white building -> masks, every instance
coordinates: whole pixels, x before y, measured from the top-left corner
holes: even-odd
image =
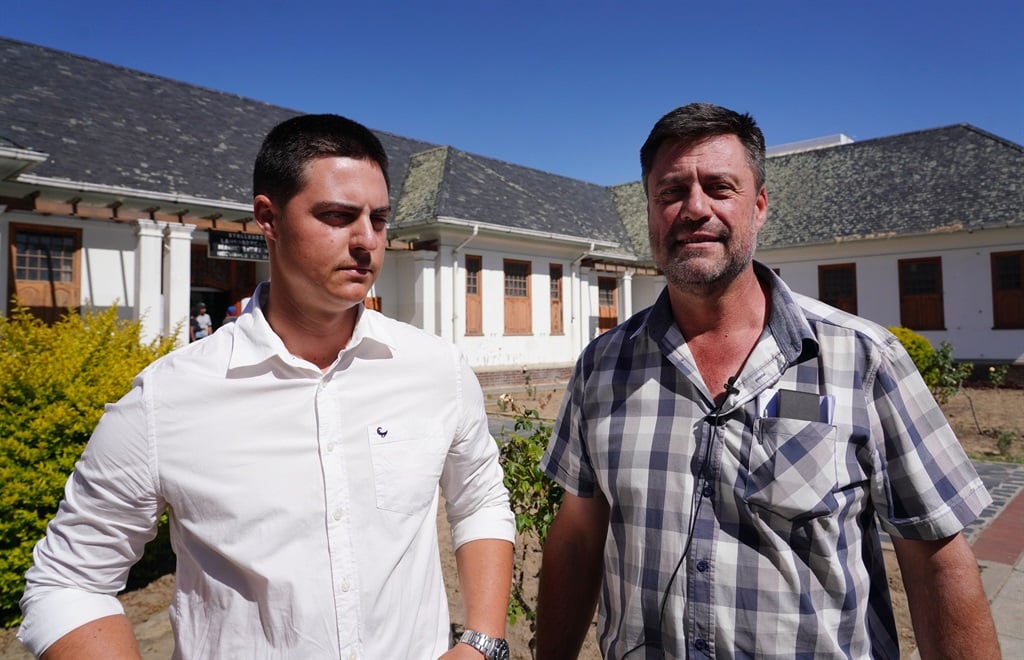
[[[142,319],[146,337],[176,333],[185,341],[190,307],[202,299],[216,321],[268,274],[261,236],[251,217],[251,167],[260,143],[269,128],[296,112],[12,40],[0,41],[0,289],[47,318],[70,308],[119,306],[124,317]],[[639,183],[604,187],[378,131],[390,158],[392,216],[385,270],[367,301],[387,314],[456,341],[480,374],[530,372],[562,376],[591,337],[654,302],[663,285],[647,246],[645,201]],[[886,324],[915,326],[933,341],[950,340],[958,358],[1024,363],[1024,148],[964,125],[849,144],[848,138],[828,146],[771,155],[768,162],[769,218],[758,254],[795,288]]]

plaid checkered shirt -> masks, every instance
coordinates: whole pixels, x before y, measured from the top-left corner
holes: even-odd
[[[755,263],[755,271],[771,288],[770,320],[723,404],[717,409],[671,312],[666,292],[650,307],[590,343],[578,361],[541,467],[571,493],[588,498],[600,491],[611,505],[597,633],[604,657],[849,658],[898,658],[899,650],[886,579],[879,526],[894,537],[937,540],[957,533],[992,501],[904,348],[885,328],[793,292],[765,266]],[[812,393],[820,407],[815,419],[782,417],[772,413],[777,391]]]

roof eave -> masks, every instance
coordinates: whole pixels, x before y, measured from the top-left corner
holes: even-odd
[[[411,234],[419,234],[426,227],[436,228],[440,226],[456,227],[462,229],[472,230],[475,226],[482,232],[494,235],[508,234],[525,238],[550,240],[568,244],[592,246],[614,250],[621,249],[621,245],[617,242],[522,228],[512,227],[479,221],[468,220],[445,216],[439,216],[435,219],[427,220],[391,229],[388,237],[395,239],[400,239]]]
[[[134,199],[169,204],[179,205],[184,207],[208,209],[236,214],[240,217],[252,215],[252,205],[224,200],[215,200],[189,195],[153,191],[106,184],[68,180],[23,173],[12,180],[21,184],[40,187],[121,199]]]
[[[10,179],[20,175],[41,163],[49,159],[49,154],[26,149],[0,146],[0,180]]]

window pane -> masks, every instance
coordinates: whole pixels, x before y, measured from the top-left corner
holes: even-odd
[[[562,267],[552,265],[550,268],[550,296],[552,301],[556,301],[561,299],[561,289]]]
[[[481,269],[481,258],[474,256],[467,256],[465,261],[466,275],[466,291],[467,295],[478,295],[479,291],[479,273]]]
[[[528,264],[522,263],[505,263],[505,295],[508,297],[526,298],[528,294],[527,282],[529,274],[529,268]]]
[[[1022,288],[1022,262],[1024,262],[1024,253],[1018,254],[1005,254],[993,255],[995,275],[995,279],[994,286],[997,291],[1017,290]]]
[[[939,263],[934,261],[926,262],[905,262],[901,264],[903,271],[904,293],[908,295],[914,295],[935,294],[939,293]]]
[[[615,281],[608,278],[603,278],[599,280],[598,299],[600,306],[613,306],[616,304],[615,297]]]
[[[17,279],[36,281],[71,282],[73,273],[74,238],[66,235],[52,234],[41,234],[19,231],[15,237],[15,248],[16,254],[14,267]]]

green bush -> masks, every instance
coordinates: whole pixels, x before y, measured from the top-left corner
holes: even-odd
[[[973,369],[973,363],[955,362],[952,356],[953,346],[944,340],[938,349],[934,348],[927,338],[907,328],[901,327],[889,327],[888,329],[896,336],[907,351],[928,387],[940,403],[945,403],[950,397],[961,389],[962,384],[970,375]]]
[[[31,564],[31,552],[62,499],[64,485],[106,404],[117,400],[129,390],[133,377],[145,366],[174,347],[173,338],[140,344],[140,323],[119,321],[116,306],[101,312],[85,311],[82,315],[68,314],[53,326],[47,326],[24,309],[15,309],[9,318],[0,317],[0,447],[0,571],[0,625],[11,626],[21,618],[18,603],[24,589],[24,574]]]
[[[937,374],[935,370],[935,349],[927,338],[910,329],[903,327],[889,327],[889,329],[899,340],[908,353],[927,384],[930,388],[935,386],[937,379]]]
[[[523,410],[509,399],[516,423],[512,432],[504,432],[497,438],[502,466],[505,472],[504,482],[509,491],[510,503],[521,539],[516,548],[511,595],[508,610],[508,617],[513,626],[520,617],[525,617],[529,623],[531,638],[529,642],[531,657],[534,653],[536,609],[531,596],[525,592],[528,578],[527,569],[529,554],[540,551],[563,495],[563,489],[541,471],[539,464],[552,431],[552,425],[541,420],[537,411],[532,409]],[[528,541],[531,536],[535,544]]]

